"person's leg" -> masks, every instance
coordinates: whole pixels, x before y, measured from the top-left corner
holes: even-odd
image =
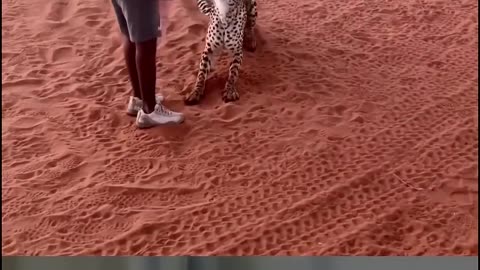
[[[128,104],[127,109],[127,114],[131,116],[136,116],[139,110],[143,108],[144,106],[139,78],[139,73],[137,69],[137,63],[138,61],[136,56],[139,50],[136,49],[137,45],[133,42],[130,41],[128,37],[124,37],[124,53],[128,71],[132,87],[133,92]],[[155,99],[156,103],[161,103],[165,98],[160,94],[156,94]]]
[[[140,86],[143,103],[143,108],[144,112],[148,114],[154,111],[156,104],[155,94],[156,74],[156,54],[157,38],[149,40],[135,43],[137,48],[136,53],[136,63]]]
[[[124,56],[130,80],[132,87],[133,93],[132,93],[134,97],[141,99],[141,93],[138,79],[138,75],[136,67],[136,62],[135,58],[136,50],[135,43],[130,41],[130,36],[126,19],[123,13],[122,8],[116,0],[112,0],[112,3],[117,20],[121,31],[123,35],[123,44]]]
[[[135,53],[130,55],[132,71],[136,68],[137,74],[137,79],[144,110],[147,114],[153,112],[156,104],[155,94],[156,72],[156,50],[159,22],[158,0],[117,0],[125,17],[128,29],[130,42],[134,43]]]
[[[136,47],[135,43],[131,42],[128,37],[125,36],[123,41],[124,55],[131,84],[132,86],[133,93],[132,93],[135,98],[142,99],[141,90],[139,82],[137,67],[136,52]]]
[[[132,116],[136,116],[139,110],[143,108],[142,94],[138,75],[137,66],[136,54],[137,54],[136,44],[130,40],[130,33],[128,24],[123,9],[128,6],[123,2],[126,0],[112,0],[113,7],[123,36],[123,43],[124,57],[132,88],[132,95],[129,100],[127,108],[127,114]],[[160,93],[155,96],[156,103],[161,103],[164,99]]]
[[[137,116],[137,125],[140,127],[149,127],[161,124],[170,123],[178,123],[183,121],[183,114],[172,112],[159,103],[155,96],[156,72],[156,56],[157,38],[159,34],[160,17],[159,16],[159,0],[117,0],[126,20],[130,41],[135,43],[135,61],[142,101],[142,109],[139,110]]]

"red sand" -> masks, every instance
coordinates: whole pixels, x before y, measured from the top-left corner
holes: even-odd
[[[192,0],[172,1],[164,28],[166,34],[158,50],[158,84],[171,107],[186,113],[187,122],[180,126],[138,131],[124,112],[130,89],[123,61],[117,24],[109,1],[89,0],[2,0],[2,255],[58,255],[62,254],[149,255],[211,254],[260,255],[478,255],[478,249],[478,149],[477,0],[351,0],[347,1],[329,0],[259,0],[259,47],[256,54],[247,54],[239,82],[240,102],[224,105],[219,95],[226,76],[228,59],[224,57],[214,78],[210,81],[206,100],[198,107],[183,107],[182,96],[194,82],[207,21],[199,12]]]

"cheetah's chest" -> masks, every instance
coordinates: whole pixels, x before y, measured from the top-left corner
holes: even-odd
[[[216,15],[219,20],[223,23],[226,24],[227,22],[227,16],[229,12],[229,5],[228,1],[222,0],[214,0],[214,3],[216,11]]]
[[[213,33],[214,39],[218,40],[224,45],[228,47],[228,45],[232,46],[239,42],[241,42],[244,30],[245,23],[247,19],[247,14],[245,6],[240,3],[236,6],[228,6],[228,8],[220,6],[215,8],[211,18],[211,23],[215,25]]]

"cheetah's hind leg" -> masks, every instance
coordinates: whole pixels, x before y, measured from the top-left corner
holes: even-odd
[[[244,31],[244,43],[243,45],[246,51],[253,52],[255,51],[257,46],[255,33],[255,29],[257,17],[257,4],[256,0],[244,0],[246,5],[247,11],[247,20]]]
[[[204,96],[206,80],[210,77],[222,48],[217,35],[221,35],[220,31],[218,27],[209,26],[207,34],[206,44],[203,52],[202,53],[195,85],[191,92],[186,96],[184,101],[186,105],[197,105]]]

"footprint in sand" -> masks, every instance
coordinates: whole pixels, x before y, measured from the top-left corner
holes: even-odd
[[[59,47],[55,48],[55,47],[51,49],[50,55],[50,59],[52,63],[53,63],[70,60],[75,57],[75,55],[74,50],[70,47]]]
[[[57,22],[61,22],[69,18],[74,12],[75,11],[73,2],[68,0],[56,0],[46,5],[46,12],[45,19],[49,21]]]
[[[100,15],[94,14],[89,16],[88,16],[84,19],[86,19],[85,24],[88,26],[93,28],[96,27],[102,23],[102,20],[100,19]]]

